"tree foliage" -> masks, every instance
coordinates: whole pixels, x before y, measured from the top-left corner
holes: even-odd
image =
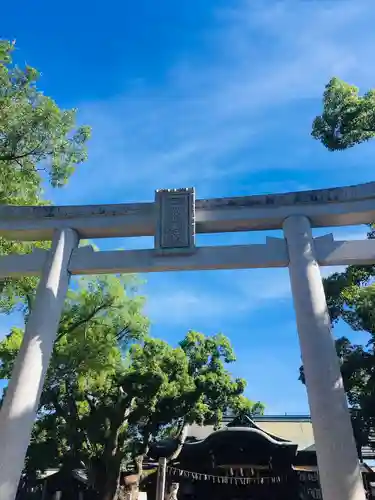
[[[365,345],[353,344],[347,337],[342,337],[336,340],[336,349],[341,365],[341,371],[349,405],[351,409],[353,427],[359,452],[362,445],[368,444],[368,438],[370,430],[375,428],[375,291],[375,266],[348,266],[343,272],[335,273],[323,280],[331,322],[333,327],[341,320],[348,324],[353,331],[368,332],[368,341]],[[304,382],[303,366],[300,370],[300,379]],[[371,239],[374,235],[372,229],[368,235]]]
[[[53,100],[37,88],[39,74],[37,70],[29,66],[20,68],[12,63],[12,56],[15,50],[15,44],[5,40],[0,40],[0,204],[21,205],[39,205],[48,203],[43,197],[42,183],[47,179],[53,187],[63,186],[76,167],[86,159],[86,145],[91,130],[86,126],[76,127],[76,110],[61,110]],[[37,285],[37,278],[5,279],[0,281],[0,311],[8,313],[21,301],[22,306]],[[36,244],[10,241],[0,238],[0,255],[15,253],[29,253],[36,247],[48,248],[48,243],[42,242]]]
[[[131,344],[141,340],[147,332],[148,322],[142,313],[143,299],[136,295],[136,283],[132,277],[109,276],[94,278],[90,281],[84,278],[75,281],[68,293],[43,391],[26,463],[29,475],[46,468],[64,464],[71,467],[80,465],[81,461],[88,463],[93,459],[106,453],[111,437],[112,414],[117,413],[115,418],[120,419],[121,410],[128,402],[117,379],[126,365],[126,354]],[[13,328],[11,332],[0,344],[0,378],[9,378],[23,335],[22,330]]]
[[[63,464],[75,467],[85,464],[92,486],[99,492],[101,500],[112,500],[119,493],[121,469],[134,466],[140,478],[143,472],[143,461],[151,443],[167,433],[175,434],[183,442],[184,430],[187,424],[194,422],[218,425],[224,412],[231,407],[236,413],[250,412],[255,408],[263,408],[260,403],[254,405],[243,395],[245,380],[233,378],[225,366],[236,359],[228,339],[222,335],[207,337],[197,332],[189,332],[176,348],[161,340],[148,337],[148,322],[142,313],[143,300],[136,295],[135,284],[126,277],[98,277],[91,282],[84,279],[79,280],[69,292],[41,399],[38,416],[27,458],[27,469],[29,474],[46,468]],[[0,378],[8,378],[22,339],[23,330],[13,328],[11,332],[0,344]]]
[[[328,150],[333,151],[344,150],[366,141],[375,137],[375,89],[370,90],[362,96],[359,96],[359,89],[337,78],[332,78],[326,86],[323,98],[323,110],[322,114],[316,117],[313,123],[312,136],[323,144]]]
[[[374,346],[375,334],[375,265],[370,266],[348,266],[344,272],[334,274],[324,280],[324,285],[332,327],[340,320],[345,322],[355,331],[367,332],[369,336],[368,342],[364,345],[353,344],[345,337],[336,340],[336,349],[340,360],[343,379],[348,401],[352,411],[352,421],[358,448],[367,442],[370,429],[375,427],[375,350]],[[315,118],[312,128],[312,136],[319,141],[330,151],[344,150],[371,139],[375,136],[375,92],[374,88],[360,97],[358,88],[337,78],[332,78],[326,86],[323,96],[323,113]],[[369,239],[375,237],[373,227],[368,234]],[[300,378],[304,383],[304,374],[302,366],[300,372]]]
[[[86,159],[86,142],[90,133],[89,127],[83,126],[75,128],[76,110],[61,110],[51,98],[44,95],[36,86],[39,76],[37,70],[29,66],[22,69],[12,64],[12,53],[15,47],[13,43],[6,41],[0,41],[0,158],[1,180],[0,203],[19,204],[35,204],[39,202],[41,183],[41,172],[45,172],[52,186],[61,186],[65,184],[77,165]]]
[[[207,337],[197,332],[190,332],[176,348],[148,336],[148,322],[142,312],[143,299],[136,294],[136,284],[132,277],[112,276],[75,280],[67,296],[41,398],[26,461],[26,468],[29,476],[49,467],[64,465],[71,468],[85,464],[91,484],[99,493],[101,500],[113,500],[119,492],[120,471],[127,465],[133,464],[141,478],[143,471],[143,460],[151,443],[164,434],[176,434],[182,446],[187,424],[194,422],[219,425],[224,411],[232,408],[237,414],[263,408],[259,402],[255,405],[243,396],[245,380],[233,378],[225,366],[236,359],[228,339],[222,335]],[[42,183],[47,179],[54,188],[63,186],[78,165],[86,159],[86,144],[90,131],[87,126],[76,127],[76,110],[60,110],[55,102],[37,89],[39,73],[30,66],[20,68],[11,62],[15,44],[0,40],[0,204],[37,205],[49,203],[43,199]],[[0,312],[11,313],[17,305],[26,317],[31,309],[37,282],[34,277],[16,280],[1,280],[0,285]],[[13,328],[0,345],[0,378],[9,379],[23,337],[23,328]],[[7,241],[0,237],[0,255],[31,252],[37,246],[48,249],[49,243],[30,243]]]

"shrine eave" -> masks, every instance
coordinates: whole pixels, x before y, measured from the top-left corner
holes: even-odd
[[[239,452],[245,448],[245,452],[251,457],[252,464],[257,454],[264,456],[264,451],[266,448],[270,458],[274,455],[280,456],[284,455],[290,459],[297,455],[297,444],[275,437],[256,427],[244,427],[227,427],[213,432],[204,439],[191,442],[185,442],[177,460],[183,460],[187,458],[207,456],[220,454],[223,457],[230,444],[232,454],[234,449],[238,448]],[[149,456],[153,459],[170,456],[177,448],[178,440],[168,439],[151,446]]]

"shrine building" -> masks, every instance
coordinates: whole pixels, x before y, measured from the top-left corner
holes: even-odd
[[[224,419],[222,427],[216,430],[212,427],[193,425],[189,427],[187,439],[178,457],[167,464],[167,492],[173,483],[178,483],[178,500],[205,500],[210,497],[219,500],[298,500],[322,499],[311,418],[307,416],[266,416]],[[369,446],[362,449],[362,460],[361,467],[363,480],[369,498],[375,498],[375,470],[369,465],[375,458],[375,449]],[[170,439],[154,445],[149,454],[154,460],[171,455],[178,444],[176,440]],[[148,490],[148,498],[154,498],[154,484],[150,483]]]

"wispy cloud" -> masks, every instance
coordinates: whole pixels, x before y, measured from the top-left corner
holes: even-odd
[[[146,310],[153,322],[171,325],[185,325],[192,321],[197,321],[201,324],[212,323],[212,319],[223,322],[233,317],[248,317],[263,310],[284,307],[291,308],[292,298],[289,277],[287,269],[255,269],[249,270],[210,272],[186,274],[169,273],[155,277],[151,277],[147,288],[148,300]],[[327,228],[316,231],[317,235],[332,232],[336,240],[365,239],[367,230],[364,226],[348,228]],[[336,272],[343,272],[345,266],[323,266],[320,271],[324,278]]]
[[[125,199],[149,198],[155,187],[197,185],[201,196],[206,196],[226,185],[230,178],[246,171],[254,173],[262,169],[262,163],[250,162],[251,148],[269,133],[271,147],[277,113],[284,109],[283,128],[295,135],[309,135],[309,123],[304,121],[299,125],[285,115],[285,106],[320,96],[324,85],[333,74],[369,86],[373,83],[375,73],[371,60],[375,35],[372,29],[375,19],[371,1],[315,1],[256,2],[241,0],[235,7],[216,11],[212,24],[202,36],[202,50],[198,53],[188,53],[172,64],[161,87],[149,81],[136,82],[121,95],[104,102],[80,103],[81,120],[93,124],[94,133],[90,149],[90,162],[73,179],[69,192],[64,193],[64,201],[83,202],[94,199],[105,202],[120,198]],[[280,167],[298,165],[298,147],[289,158],[279,159]],[[102,191],[104,174],[106,190]]]
[[[215,275],[211,272],[199,273],[200,280],[196,272],[193,279],[173,273],[156,277],[150,277],[146,290],[148,301],[146,307],[146,311],[154,324],[181,326],[199,324],[203,326],[215,324],[224,325],[226,320],[250,317],[254,312],[258,312],[266,308],[271,308],[291,299],[288,275],[285,269],[269,270],[231,271],[221,271]]]
[[[354,169],[352,165],[373,166],[373,144],[340,156],[331,155],[309,137],[312,118],[319,112],[324,85],[334,75],[359,85],[362,91],[374,86],[375,70],[372,61],[372,48],[375,44],[373,0],[297,0],[271,1],[237,0],[228,7],[214,11],[211,24],[200,34],[200,51],[187,51],[171,64],[157,84],[150,80],[128,80],[123,92],[105,101],[78,103],[81,120],[93,126],[89,163],[73,177],[68,190],[53,194],[54,200],[66,203],[100,203],[151,200],[154,188],[195,186],[199,197],[226,196],[247,193],[296,190],[346,182],[344,175],[345,166],[351,165],[348,182],[360,182],[371,178],[371,168]],[[189,328],[201,329],[206,333],[222,330],[234,340],[239,360],[235,371],[249,380],[249,396],[269,402],[273,411],[299,411],[306,408],[304,388],[297,380],[300,361],[288,272],[284,269],[149,275],[145,291],[148,298],[146,309],[153,324],[153,333],[174,342]],[[238,242],[239,236],[211,236],[211,242]],[[151,246],[151,240],[126,241],[127,247]],[[338,239],[351,239],[347,231],[335,229],[334,233]],[[264,237],[259,235],[243,236],[247,244]],[[324,275],[339,270],[323,268]],[[288,396],[279,389],[288,386]]]
[[[148,301],[146,305],[146,311],[148,315],[153,323],[161,323],[166,326],[184,326],[188,321],[193,323],[198,321],[204,323],[212,318],[225,317],[234,302],[227,295],[215,295],[205,290],[200,290],[199,287],[195,288],[191,287],[177,288],[175,282],[171,287],[154,290],[151,290]]]

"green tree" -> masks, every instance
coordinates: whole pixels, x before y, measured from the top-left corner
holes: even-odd
[[[313,123],[312,132],[312,136],[323,144],[328,150],[333,151],[344,150],[353,146],[369,140],[375,136],[375,89],[370,90],[362,96],[358,95],[359,89],[337,78],[332,78],[326,86],[323,98],[323,110],[322,114],[316,117]]]
[[[12,55],[15,49],[15,44],[5,40],[0,40],[0,204],[29,205],[48,204],[43,198],[42,184],[47,179],[53,187],[59,187],[65,184],[77,165],[86,160],[86,144],[90,134],[90,128],[86,126],[76,127],[76,110],[61,110],[53,100],[37,88],[39,74],[36,69],[29,66],[20,68],[12,63]],[[36,286],[37,280],[33,278],[0,280],[0,312],[10,312],[20,300],[24,301]],[[46,243],[36,244],[10,241],[0,238],[0,256],[12,253],[30,253],[35,246],[48,247]]]
[[[364,445],[367,441],[369,430],[375,428],[375,297],[375,266],[350,266],[343,272],[334,274],[325,280],[324,284],[328,299],[328,305],[333,324],[337,323],[340,319],[344,321],[355,331],[368,332],[368,340],[365,345],[352,344],[347,338],[337,339],[336,346],[342,366],[342,373],[349,403],[353,410],[354,425],[359,438]],[[372,230],[368,237],[373,237]]]
[[[95,277],[90,281],[85,278],[73,281],[72,288],[68,293],[38,411],[38,419],[34,428],[32,441],[28,451],[26,466],[29,476],[48,467],[58,466],[77,467],[81,462],[88,463],[98,455],[105,459],[111,437],[111,417],[116,408],[119,413],[126,399],[120,384],[115,381],[125,368],[128,349],[131,344],[141,340],[148,330],[148,321],[142,313],[143,298],[138,296],[135,278],[118,276]],[[23,335],[22,329],[14,328],[0,344],[0,378],[6,379],[10,377],[14,361],[20,347]]]
[[[137,404],[137,410],[133,412],[131,420],[136,426],[140,439],[138,443],[137,465],[138,473],[142,473],[141,464],[151,442],[168,428],[172,428],[182,440],[178,449],[174,451],[174,455],[178,454],[183,444],[186,426],[194,422],[202,425],[207,424],[219,426],[224,412],[229,409],[234,410],[235,414],[248,413],[264,407],[259,403],[253,403],[243,396],[247,382],[240,378],[234,379],[225,366],[235,361],[235,356],[229,340],[222,334],[208,337],[199,332],[189,331],[176,349],[161,340],[148,339],[141,345],[134,346],[131,353],[131,369],[127,375],[139,377],[143,372],[146,380],[158,379],[158,390],[152,398],[143,390],[144,400]]]
[[[36,86],[39,76],[37,70],[29,66],[21,69],[12,64],[11,56],[15,46],[7,41],[0,41],[0,168],[1,174],[0,203],[17,204],[38,204],[41,196],[41,172],[45,173],[53,186],[61,186],[65,184],[77,165],[86,160],[86,142],[90,134],[90,127],[83,126],[76,128],[76,110],[61,110],[54,101],[38,90]]]
[[[227,338],[222,335],[208,337],[196,332],[189,332],[179,346],[174,348],[162,341],[147,337],[148,322],[142,314],[142,299],[136,295],[133,282],[121,277],[104,277],[93,281],[79,280],[69,292],[41,399],[37,420],[28,452],[26,467],[29,475],[45,468],[63,464],[68,467],[76,467],[85,464],[93,487],[98,491],[100,500],[113,500],[119,492],[121,471],[126,466],[134,466],[140,479],[143,475],[143,460],[152,442],[171,430],[179,438],[180,444],[175,453],[182,447],[186,425],[192,422],[219,424],[224,411],[231,407],[237,412],[251,412],[254,405],[243,396],[245,382],[241,379],[234,379],[226,369],[226,365],[234,361],[234,354]],[[14,328],[0,344],[1,378],[8,378],[22,339],[22,330]]]
[[[336,349],[340,362],[343,381],[351,414],[352,425],[357,448],[358,455],[362,460],[362,447],[370,444],[369,437],[370,433],[375,427],[375,378],[374,374],[375,370],[375,355],[373,345],[369,344],[365,346],[351,343],[346,337],[342,337],[336,340]],[[300,369],[300,380],[305,384],[303,365]]]
[[[355,331],[366,331],[370,337],[365,345],[354,345],[345,336],[336,340],[336,349],[341,365],[341,370],[348,401],[351,408],[353,428],[359,453],[362,446],[368,443],[368,436],[371,429],[375,428],[375,312],[375,266],[348,266],[344,272],[334,274],[323,280],[332,327],[340,320],[345,322]],[[344,150],[371,139],[375,136],[375,92],[374,88],[360,97],[359,89],[337,78],[332,78],[326,86],[323,96],[323,113],[315,118],[312,128],[312,136],[319,141],[330,151]],[[375,232],[373,227],[368,234],[369,238],[375,238]],[[303,366],[300,370],[300,379],[304,382]]]
[[[341,371],[349,405],[351,409],[353,428],[359,454],[362,446],[368,444],[369,431],[375,428],[375,316],[375,286],[374,282],[375,274],[375,266],[348,266],[344,272],[334,274],[323,280],[331,322],[333,327],[341,320],[348,324],[355,331],[368,332],[368,342],[364,345],[353,344],[345,336],[336,340],[336,349],[341,365]],[[300,379],[304,382],[303,366],[300,370]],[[371,231],[368,236],[374,236]]]

